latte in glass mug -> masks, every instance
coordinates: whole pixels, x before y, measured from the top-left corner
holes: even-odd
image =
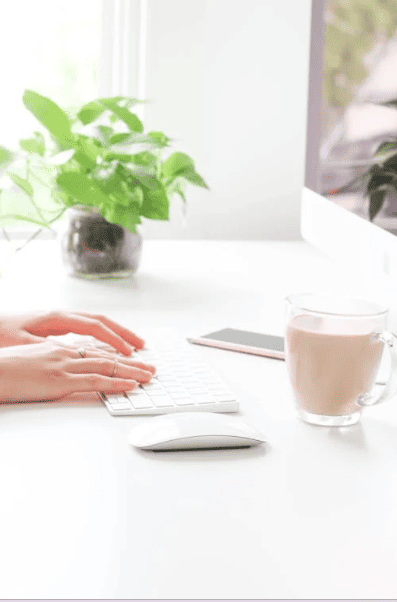
[[[286,298],[290,303],[285,335],[286,364],[296,404],[301,418],[306,421],[315,424],[335,426],[354,424],[359,418],[363,407],[376,402],[371,394],[378,374],[386,342],[392,353],[394,366],[396,362],[394,346],[395,336],[384,330],[385,310],[366,301],[301,294]],[[390,396],[390,378],[387,389],[382,397]]]

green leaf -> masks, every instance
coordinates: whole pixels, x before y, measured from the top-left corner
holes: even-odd
[[[378,155],[389,151],[396,150],[397,148],[397,141],[393,141],[389,140],[391,141],[386,141],[380,144],[378,148],[376,150],[374,154],[374,155]]]
[[[156,177],[153,172],[150,171],[141,166],[135,166],[129,165],[125,166],[128,172],[137,180],[142,184],[149,189],[154,191],[158,189],[162,186],[160,181]]]
[[[156,166],[157,160],[156,156],[148,151],[143,151],[143,152],[132,155],[132,161],[137,164],[140,165],[150,167]]]
[[[151,190],[146,190],[144,193],[144,199],[141,207],[140,214],[147,219],[160,220],[169,220],[169,201],[166,193],[163,187],[155,191]]]
[[[173,194],[177,194],[181,197],[185,204],[187,203],[185,193],[186,182],[178,178],[178,179],[174,180],[170,185],[166,187],[167,194],[170,198]]]
[[[111,127],[103,125],[97,125],[98,129],[103,139],[106,144],[109,144],[114,131]]]
[[[115,160],[121,163],[133,163],[140,166],[147,167],[152,167],[156,165],[156,157],[151,152],[145,151],[141,153],[132,154],[111,152],[108,152],[103,155],[103,159],[106,161],[113,161]]]
[[[28,196],[32,198],[33,196],[33,189],[30,183],[25,179],[16,174],[11,172],[7,172],[7,174]]]
[[[370,221],[374,221],[373,220],[382,208],[385,198],[386,193],[386,189],[378,189],[371,193],[370,198],[369,213],[369,217]]]
[[[125,106],[128,108],[136,104],[144,104],[148,102],[148,100],[144,99],[138,99],[130,97],[122,97],[121,100],[125,101]]]
[[[97,139],[88,137],[80,135],[79,134],[77,142],[78,147],[82,150],[91,162],[95,164],[97,163],[97,158],[102,155],[102,146]]]
[[[128,163],[133,162],[133,155],[124,153],[107,152],[109,153],[104,154],[104,157],[103,157],[105,161],[118,161],[122,163]]]
[[[159,146],[164,147],[168,146],[171,140],[170,138],[166,136],[163,132],[159,131],[152,131],[147,134],[154,142],[156,142]]]
[[[200,175],[194,170],[187,170],[180,173],[180,177],[184,178],[193,184],[199,186],[209,189],[208,185],[206,183]]]
[[[187,171],[194,170],[194,162],[187,154],[179,152],[174,152],[165,160],[162,166],[162,175],[166,178],[172,178],[176,176],[183,171]]]
[[[77,162],[80,167],[80,171],[92,171],[97,165],[97,161],[98,157],[102,157],[102,147],[99,141],[94,138],[78,135],[76,143],[76,151],[72,159]]]
[[[160,139],[156,139],[156,137],[151,136],[150,133],[146,134],[132,132],[134,133],[122,133],[122,135],[116,134],[116,136],[121,136],[118,138],[118,142],[111,142],[116,145],[122,146],[126,146],[132,144],[145,144],[151,147],[157,148],[161,148],[165,146]]]
[[[57,204],[62,204],[68,207],[78,204],[78,202],[72,197],[63,190],[58,187],[54,187],[51,192],[51,196]]]
[[[367,194],[370,195],[375,191],[389,185],[391,186],[396,185],[397,177],[397,173],[389,171],[377,167],[372,170],[370,178],[367,185]]]
[[[138,186],[137,186],[130,192],[131,196],[131,201],[136,204],[137,204],[140,209],[143,203],[144,197],[144,196],[142,188]]]
[[[19,143],[22,148],[27,151],[31,153],[35,153],[41,156],[44,156],[45,150],[45,142],[43,134],[39,132],[34,132],[34,138],[22,139]]]
[[[129,133],[116,133],[110,137],[109,142],[111,144],[116,144],[124,142],[128,140],[131,136],[131,134]]]
[[[397,108],[397,99],[393,99],[393,100],[386,101],[378,103],[375,104],[379,104],[383,106],[393,108]]]
[[[129,107],[129,106],[133,106],[135,104],[142,104],[148,102],[147,100],[142,100],[131,97],[119,96],[115,96],[111,97],[105,97],[97,100],[100,102],[103,101],[116,103],[123,102]]]
[[[132,113],[125,107],[119,106],[115,100],[111,99],[100,99],[99,102],[105,107],[111,111],[119,119],[125,123],[131,131],[140,133],[143,132],[144,128],[142,123],[136,115]]]
[[[0,146],[0,168],[5,168],[12,162],[14,155],[11,151],[2,146]]]
[[[73,144],[73,136],[71,130],[70,122],[67,116],[61,108],[53,101],[33,91],[25,90],[23,97],[23,102],[25,106],[48,130],[63,146],[69,146]]]
[[[129,206],[130,202],[130,194],[127,195],[125,192],[121,192],[116,191],[109,193],[109,197],[112,206],[118,204],[124,206]]]
[[[175,193],[179,195],[182,199],[185,204],[186,204],[186,197],[183,190],[178,187],[178,188],[175,189]]]
[[[121,226],[134,233],[136,232],[136,225],[141,223],[138,206],[131,204],[127,207],[116,204],[117,205],[105,206],[101,209],[101,213],[106,220],[110,222]]]
[[[78,113],[77,116],[84,125],[90,124],[100,116],[105,111],[105,107],[98,101],[91,101],[82,107]]]
[[[87,172],[95,168],[96,164],[93,160],[88,157],[83,151],[79,150],[75,152],[75,154],[70,162],[73,166],[77,161],[77,165],[73,171],[78,171]],[[66,166],[70,164],[67,162]]]
[[[109,204],[109,197],[103,193],[100,187],[92,180],[84,174],[75,172],[66,172],[58,175],[56,179],[57,184],[62,190],[82,204],[92,206],[105,205]]]

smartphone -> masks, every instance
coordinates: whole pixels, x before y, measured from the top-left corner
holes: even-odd
[[[284,338],[267,334],[229,328],[225,328],[208,334],[195,337],[188,337],[187,339],[190,343],[208,346],[234,351],[269,357],[282,360],[285,359],[284,346]]]

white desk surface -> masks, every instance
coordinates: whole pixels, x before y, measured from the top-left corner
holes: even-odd
[[[0,598],[69,598],[190,599],[287,598],[298,599],[395,598],[397,590],[397,405],[394,401],[367,410],[360,424],[342,429],[309,426],[296,418],[283,361],[206,348],[196,348],[239,395],[242,417],[267,433],[268,445],[260,449],[165,453],[139,452],[127,444],[130,426],[150,417],[112,418],[101,403],[89,396],[60,402],[4,405],[0,407]],[[173,326],[187,334],[230,326],[283,335],[285,294],[304,290],[342,290],[346,293],[386,296],[392,293],[363,275],[336,265],[304,242],[145,241],[141,269],[133,280],[89,282],[65,276],[56,241],[32,242],[5,268],[0,283],[2,311],[61,308],[105,313],[143,335],[146,327]]]

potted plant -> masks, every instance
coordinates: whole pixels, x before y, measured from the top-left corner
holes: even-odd
[[[188,183],[209,189],[204,180],[196,171],[193,159],[185,153],[175,151],[163,160],[162,155],[172,140],[160,131],[144,132],[143,123],[130,109],[142,100],[120,96],[96,99],[79,108],[75,115],[71,115],[61,109],[53,100],[27,89],[22,97],[24,105],[44,127],[44,131],[37,131],[29,138],[19,141],[20,149],[15,152],[0,146],[0,169],[7,177],[9,188],[0,190],[0,222],[28,221],[47,229],[67,211],[69,220],[66,229],[62,235],[62,255],[70,274],[85,277],[126,276],[137,271],[141,251],[142,237],[139,225],[143,219],[168,220],[171,196],[178,194],[186,205],[185,189]]]

